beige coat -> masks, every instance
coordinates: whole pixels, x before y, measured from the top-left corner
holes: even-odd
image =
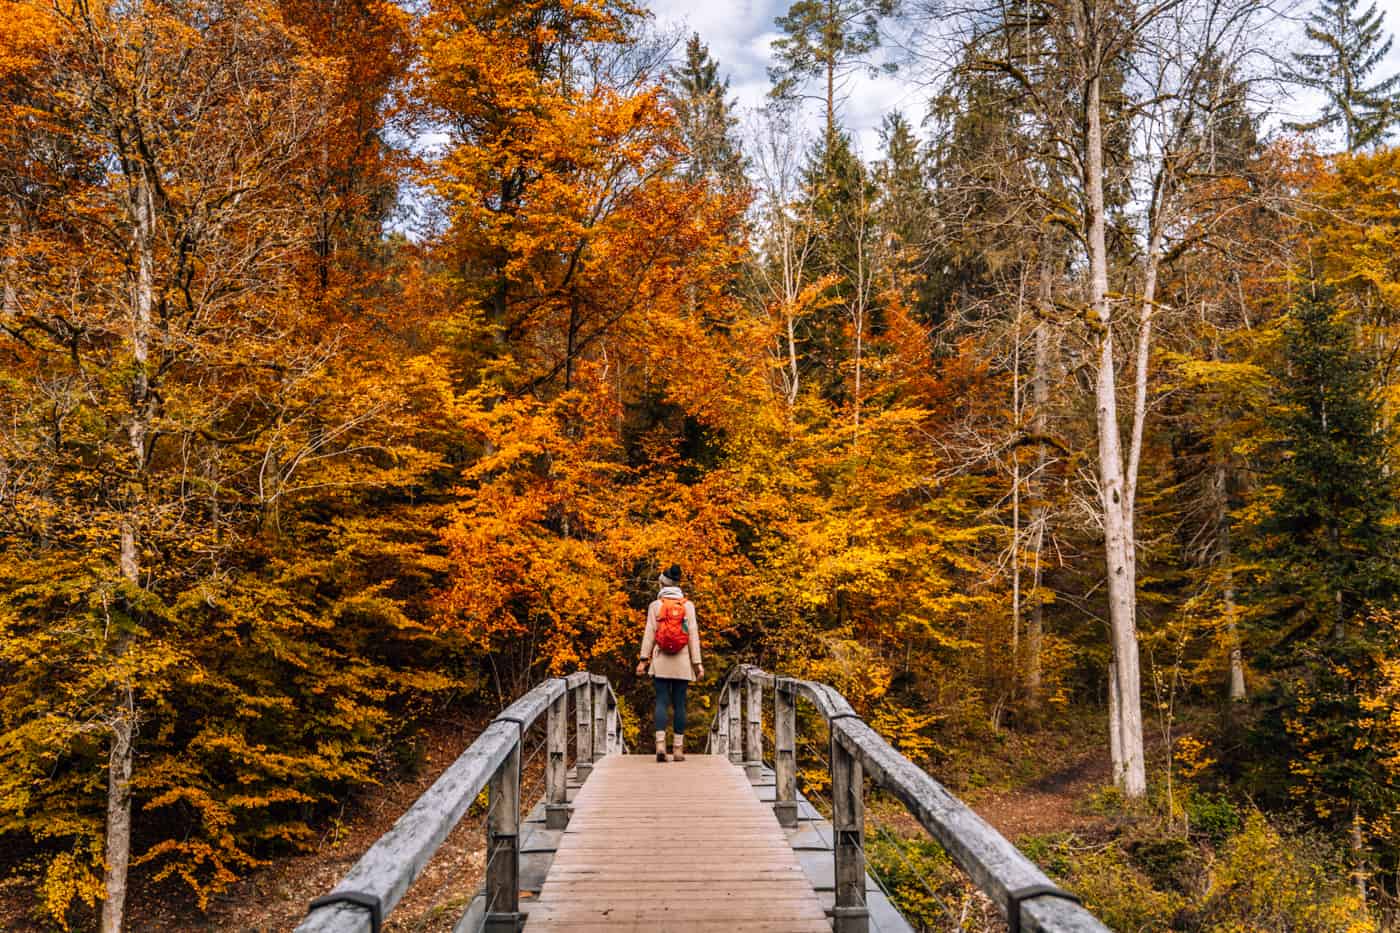
[[[702,663],[700,640],[694,604],[686,598],[685,609],[689,637],[686,649],[671,656],[663,652],[655,644],[657,619],[662,600],[658,599],[652,602],[648,608],[645,632],[639,658],[651,661],[650,672],[652,676],[694,681],[695,671]],[[677,589],[674,594],[667,592],[668,596],[681,596]]]

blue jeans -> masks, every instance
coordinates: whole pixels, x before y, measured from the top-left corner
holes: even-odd
[[[683,735],[686,727],[686,704],[688,681],[684,679],[655,677],[654,682],[656,694],[655,713],[655,731],[665,731],[668,719],[668,706],[674,710],[674,734]]]

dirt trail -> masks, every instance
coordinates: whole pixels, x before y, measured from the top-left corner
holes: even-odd
[[[971,804],[976,811],[1012,842],[1023,836],[1082,830],[1102,824],[1101,818],[1080,811],[1081,803],[1096,789],[1111,781],[1111,763],[1105,754],[1090,754],[1028,785],[1008,792],[978,800]]]

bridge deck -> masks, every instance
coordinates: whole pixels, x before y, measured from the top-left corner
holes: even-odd
[[[652,756],[616,755],[600,760],[574,800],[574,810],[538,899],[528,906],[527,933],[556,930],[573,933],[595,930],[700,931],[769,931],[830,933],[831,923],[770,807],[757,799],[744,772],[720,756],[692,755],[685,762],[660,764]]]

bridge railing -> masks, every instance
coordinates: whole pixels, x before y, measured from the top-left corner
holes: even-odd
[[[519,880],[521,817],[521,756],[523,736],[543,716],[546,721],[545,800],[546,826],[557,830],[568,824],[569,808],[567,796],[569,706],[574,710],[577,780],[587,778],[594,762],[606,755],[626,751],[619,723],[616,697],[606,677],[583,672],[544,681],[503,710],[462,754],[365,853],[327,896],[317,898],[296,933],[375,933],[481,793],[488,788],[489,802],[486,830],[485,931],[516,931],[519,920]]]
[[[864,782],[866,777],[900,801],[966,874],[1004,913],[1011,933],[1108,933],[1108,928],[1053,882],[994,828],[891,745],[862,720],[840,693],[826,684],[774,675],[749,665],[737,665],[722,682],[709,737],[711,754],[726,755],[755,779],[763,765],[763,715],[765,695],[772,695],[773,768],[776,786],[774,811],[783,826],[795,826],[799,816],[797,781],[797,704],[799,697],[815,708],[830,729],[829,759],[836,902],[832,914],[835,933],[866,933],[869,927],[866,893]]]

